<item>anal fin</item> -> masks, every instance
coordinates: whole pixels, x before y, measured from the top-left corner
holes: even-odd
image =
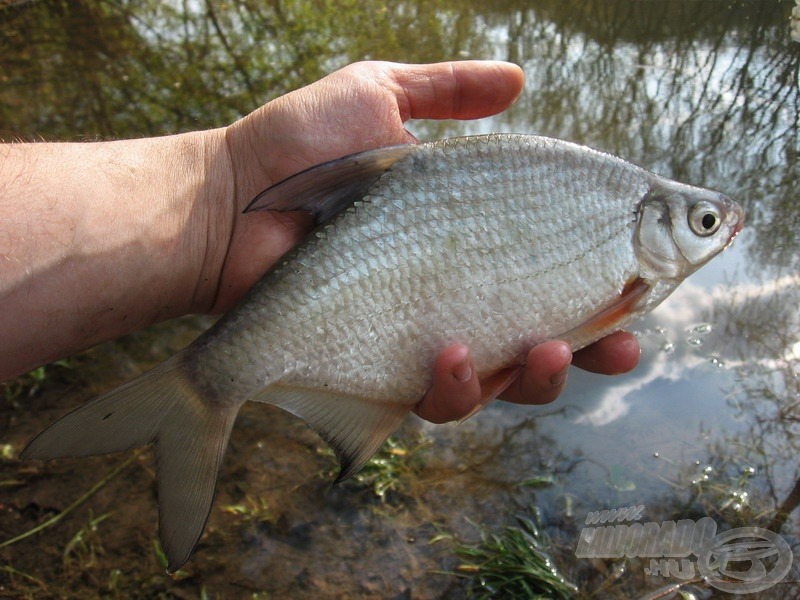
[[[275,384],[267,389],[265,393],[253,399],[275,405],[301,418],[325,440],[334,451],[340,462],[341,468],[336,483],[346,479],[358,471],[400,425],[411,409],[410,405],[380,402],[357,396],[285,385]]]

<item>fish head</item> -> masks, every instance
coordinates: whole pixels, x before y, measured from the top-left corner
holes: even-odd
[[[739,204],[720,192],[682,184],[658,177],[638,206],[635,242],[636,253],[646,279],[671,280],[683,280],[730,245],[743,226],[744,212]]]

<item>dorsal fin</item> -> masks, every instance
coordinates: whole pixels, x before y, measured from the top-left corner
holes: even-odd
[[[300,210],[310,212],[319,226],[364,196],[377,179],[397,162],[420,147],[414,144],[406,144],[375,149],[349,155],[310,167],[274,185],[260,193],[245,209],[244,213],[264,210],[287,211]]]

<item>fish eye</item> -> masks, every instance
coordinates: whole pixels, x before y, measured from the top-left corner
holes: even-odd
[[[691,229],[695,234],[702,236],[710,236],[717,232],[721,226],[722,220],[717,207],[709,202],[700,202],[691,208],[688,221]]]

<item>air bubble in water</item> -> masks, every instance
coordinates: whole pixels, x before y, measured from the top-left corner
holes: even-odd
[[[710,323],[702,323],[694,326],[688,329],[688,333],[692,333],[698,335],[707,335],[712,331],[713,327]]]

